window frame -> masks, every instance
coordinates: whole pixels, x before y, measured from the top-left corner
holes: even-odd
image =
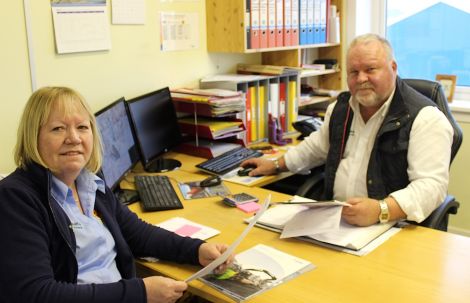
[[[348,29],[352,29],[347,36],[347,45],[355,36],[369,32],[378,34],[385,37],[386,31],[386,0],[347,0],[347,14],[346,19],[352,21],[348,21]],[[454,99],[468,102],[470,108],[470,86],[455,86]]]

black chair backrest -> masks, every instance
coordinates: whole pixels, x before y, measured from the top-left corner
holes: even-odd
[[[460,127],[452,115],[452,114],[448,105],[448,102],[443,89],[442,85],[438,82],[428,80],[418,79],[403,79],[405,82],[407,84],[422,94],[426,96],[436,103],[438,108],[443,112],[449,121],[452,126],[454,131],[453,138],[452,148],[451,153],[451,164],[460,147],[463,139],[463,135],[462,131]]]

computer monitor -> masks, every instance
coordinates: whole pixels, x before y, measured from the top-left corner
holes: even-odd
[[[128,107],[136,141],[139,148],[140,157],[145,170],[149,172],[159,172],[172,170],[181,166],[180,161],[173,159],[165,159],[161,156],[183,141],[182,136],[178,124],[176,112],[171,98],[170,89],[166,87],[159,90],[128,100]]]
[[[99,111],[95,114],[103,145],[103,161],[101,170],[107,185],[115,192],[119,190],[119,183],[128,172],[139,160],[139,156],[133,135],[128,113],[126,101],[122,97],[108,106]]]

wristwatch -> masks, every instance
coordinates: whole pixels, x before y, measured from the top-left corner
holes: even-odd
[[[281,169],[280,171],[279,159],[277,158],[273,160],[273,162],[275,166],[275,170],[276,174],[280,173]]]
[[[389,221],[390,215],[388,205],[385,200],[379,200],[380,212],[379,219],[380,223],[385,223]]]

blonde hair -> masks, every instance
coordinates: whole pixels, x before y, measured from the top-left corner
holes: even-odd
[[[66,115],[69,114],[78,108],[82,108],[87,112],[90,122],[93,135],[93,147],[90,159],[85,167],[89,170],[95,173],[100,169],[102,162],[102,145],[101,140],[96,123],[95,117],[89,106],[81,95],[73,89],[65,87],[43,87],[34,92],[29,99],[23,112],[18,129],[17,136],[17,141],[14,153],[14,159],[17,166],[24,168],[30,163],[35,162],[47,168],[48,167],[40,156],[38,148],[38,140],[40,128],[47,123],[49,118],[54,104],[58,104]]]

